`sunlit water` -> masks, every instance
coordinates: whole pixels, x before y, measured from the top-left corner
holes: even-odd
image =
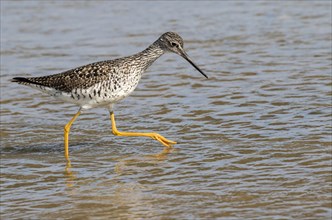
[[[1,1],[1,219],[110,219],[114,218],[129,219],[330,219],[332,211],[331,197],[331,97],[331,1],[232,2],[182,2],[40,1]],[[77,107],[53,99],[30,88],[10,82],[11,78],[17,76],[37,76],[56,73],[89,63],[129,55],[144,49],[166,31],[176,31],[184,38],[186,51],[209,76],[208,81],[184,60],[176,55],[168,54],[159,59],[145,74],[133,95],[116,105],[115,110],[119,131],[155,131],[178,143],[172,151],[158,158],[152,156],[164,150],[161,144],[151,139],[112,136],[107,109],[92,109],[81,115],[71,128],[70,141],[71,168],[66,169],[63,153],[63,127],[77,111]]]

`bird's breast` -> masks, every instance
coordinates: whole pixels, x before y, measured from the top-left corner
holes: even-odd
[[[69,102],[76,104],[86,109],[115,103],[118,102],[131,94],[136,88],[141,77],[141,74],[122,74],[120,75],[114,75],[109,77],[109,79],[95,84],[88,88],[76,88],[71,91],[72,92],[59,94],[59,93],[54,94],[54,96],[63,100]]]

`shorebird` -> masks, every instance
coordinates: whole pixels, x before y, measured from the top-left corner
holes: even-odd
[[[142,75],[152,63],[165,53],[172,52],[179,55],[185,59],[204,76],[208,78],[206,74],[191,60],[185,51],[183,45],[183,40],[177,33],[171,32],[166,32],[160,36],[157,40],[144,50],[131,56],[116,59],[97,62],[82,66],[60,73],[46,76],[36,77],[14,77],[11,82],[16,82],[39,90],[47,94],[63,101],[75,104],[79,106],[79,110],[68,123],[64,126],[64,152],[67,162],[70,162],[69,155],[69,134],[71,126],[82,111],[96,107],[104,107],[109,110],[113,134],[119,136],[140,136],[149,137],[158,141],[170,149],[176,142],[169,140],[157,133],[125,132],[118,131],[113,110],[113,105],[131,94],[137,86]]]

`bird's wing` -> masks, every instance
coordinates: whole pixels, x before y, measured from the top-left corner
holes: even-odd
[[[16,82],[27,85],[32,84],[53,88],[60,91],[66,92],[70,92],[74,89],[85,89],[90,87],[102,81],[107,80],[114,70],[113,66],[111,61],[103,61],[94,63],[79,67],[57,74],[39,77],[29,77],[25,78],[23,77],[19,77],[13,78],[12,82]]]

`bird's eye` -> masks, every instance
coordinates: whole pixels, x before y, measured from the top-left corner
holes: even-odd
[[[176,43],[173,42],[171,43],[172,47],[178,47],[180,46]]]

